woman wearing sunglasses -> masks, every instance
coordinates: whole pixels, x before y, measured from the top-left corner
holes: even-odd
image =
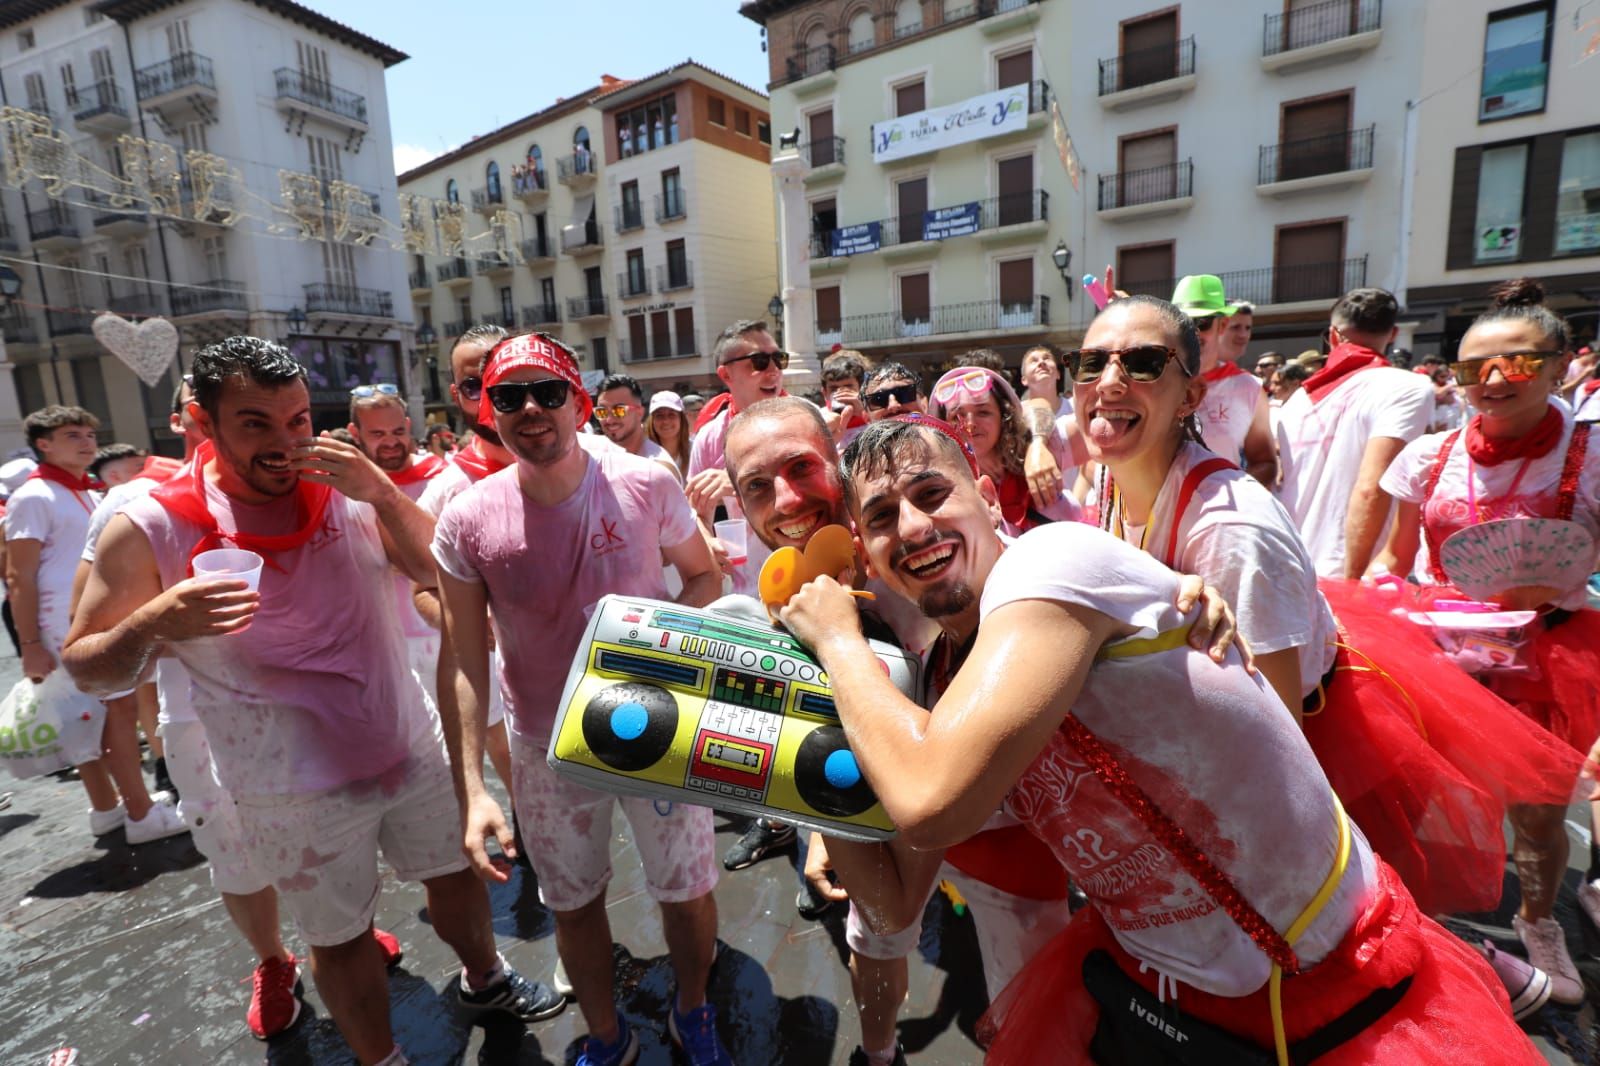
[[[1568,323],[1542,305],[1542,287],[1522,278],[1500,287],[1490,310],[1479,316],[1462,339],[1451,371],[1476,413],[1461,430],[1424,436],[1405,447],[1379,483],[1399,503],[1389,540],[1373,565],[1373,571],[1416,576],[1430,595],[1457,598],[1437,560],[1439,546],[1453,533],[1482,521],[1522,518],[1571,518],[1600,540],[1600,443],[1553,398],[1572,356]],[[1585,585],[1568,588],[1513,589],[1503,598],[1509,607],[1538,610],[1542,617],[1528,656],[1537,669],[1531,673],[1489,675],[1486,685],[1556,737],[1581,752],[1590,751],[1600,733],[1600,614],[1586,608]],[[1568,857],[1562,796],[1546,804],[1512,811],[1515,857],[1523,892],[1522,908],[1514,923],[1535,964],[1551,973],[1558,1002],[1580,1003],[1584,992],[1551,911]],[[1592,919],[1600,923],[1600,888],[1592,881],[1579,888],[1579,900]]]
[[[1002,533],[1013,536],[1047,522],[1079,520],[1083,511],[1075,499],[1064,491],[1046,502],[1032,497],[1024,468],[1030,437],[1021,401],[1005,376],[983,367],[959,367],[944,374],[936,383],[929,398],[929,414],[963,428],[973,443],[981,472],[989,477],[999,496],[1003,519]],[[1066,484],[1072,483],[1078,465],[1070,455],[1068,442],[1053,434],[1049,446]]]
[[[1573,764],[1510,709],[1451,666],[1422,632],[1369,641],[1348,639],[1319,590],[1314,565],[1292,519],[1266,487],[1203,446],[1193,420],[1206,388],[1198,374],[1199,342],[1191,321],[1171,304],[1145,295],[1112,302],[1091,324],[1081,350],[1067,353],[1066,365],[1089,456],[1100,465],[1091,517],[1102,527],[1181,572],[1198,574],[1234,605],[1241,634],[1250,642],[1263,675],[1297,718],[1347,809],[1378,852],[1397,869],[1426,913],[1490,909],[1499,899],[1504,861],[1501,831],[1505,798],[1458,771],[1428,740],[1494,745],[1527,780],[1569,791]],[[1389,679],[1438,675],[1429,691],[1406,691]],[[1354,622],[1395,628],[1386,612],[1369,609]],[[1427,737],[1415,725],[1417,713],[1429,719]]]

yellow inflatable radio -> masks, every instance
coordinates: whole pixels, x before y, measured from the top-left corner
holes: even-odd
[[[826,676],[810,653],[788,634],[756,618],[656,601],[609,595],[598,601],[564,689],[547,759],[554,771],[605,791],[637,794],[788,821],[845,839],[880,840],[893,836],[894,828],[862,774],[839,723]],[[912,699],[918,695],[920,661],[899,649],[874,640],[872,647],[889,678]]]

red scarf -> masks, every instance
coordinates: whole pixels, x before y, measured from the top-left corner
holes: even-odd
[[[76,492],[90,492],[102,487],[98,481],[86,473],[82,475],[74,476],[64,469],[47,462],[41,462],[29,476],[27,480],[44,480],[60,485]]]
[[[1020,474],[1007,474],[996,487],[1004,519],[1013,526],[1022,529],[1028,528],[1028,513],[1030,505],[1030,495],[1026,478]]]
[[[150,455],[136,477],[163,482],[169,479],[180,471],[184,465],[182,461],[156,455]]]
[[[204,470],[214,455],[212,444],[208,441],[200,445],[192,458],[179,473],[152,491],[151,495],[173,516],[201,528],[204,534],[191,550],[189,572],[192,576],[192,559],[201,552],[230,545],[261,554],[292,551],[304,546],[324,525],[333,491],[331,487],[300,479],[294,492],[299,526],[296,532],[279,535],[259,535],[242,532],[228,533],[222,531],[207,502]],[[283,571],[271,558],[265,558],[266,565]]]
[[[387,472],[390,479],[396,486],[404,486],[430,479],[440,473],[446,466],[445,460],[438,456],[430,454],[425,458],[414,461],[401,472]]]
[[[1215,383],[1236,376],[1248,376],[1246,372],[1232,362],[1221,362],[1214,368],[1201,374],[1201,379],[1209,384]]]
[[[694,422],[693,429],[696,433],[712,420],[725,409],[729,409],[730,419],[738,414],[739,410],[733,407],[732,392],[724,392],[707,401]],[[785,390],[780,388],[779,396],[786,396],[791,395]]]
[[[506,467],[509,463],[483,455],[478,446],[478,442],[475,438],[473,442],[468,448],[459,449],[455,454],[452,461],[468,476],[470,481],[475,482]]]
[[[1311,375],[1305,382],[1303,387],[1313,405],[1349,377],[1363,370],[1390,365],[1386,357],[1372,349],[1345,341],[1333,348],[1324,367]]]
[[[1563,429],[1563,419],[1559,409],[1551,405],[1537,425],[1529,432],[1513,439],[1488,438],[1481,429],[1482,415],[1474,415],[1466,427],[1465,442],[1469,457],[1480,466],[1492,466],[1514,460],[1540,458],[1552,452],[1560,442]]]
[[[1600,389],[1600,376],[1584,383],[1580,388],[1581,393],[1586,397],[1592,394],[1598,389]]]

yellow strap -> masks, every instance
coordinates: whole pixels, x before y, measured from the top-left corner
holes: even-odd
[[[1168,651],[1181,647],[1186,643],[1190,634],[1191,625],[1186,624],[1178,628],[1161,632],[1150,638],[1134,638],[1102,647],[1095,657],[1100,660],[1110,660],[1136,657]]]
[[[1338,829],[1338,841],[1336,854],[1332,868],[1316,894],[1285,934],[1286,941],[1293,946],[1332,899],[1347,869],[1351,850],[1351,837],[1347,817],[1336,794],[1329,791],[1334,806]],[[1274,962],[1269,980],[1269,1002],[1272,1018],[1276,1055],[1279,1066],[1291,1066],[1282,1011],[1281,988],[1283,973],[1281,967]]]

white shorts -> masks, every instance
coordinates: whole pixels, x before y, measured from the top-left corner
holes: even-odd
[[[547,764],[547,741],[534,742],[512,729],[510,733],[514,803],[523,841],[538,876],[541,899],[553,911],[572,911],[600,897],[612,876],[610,850],[613,809],[619,805],[628,821],[642,862],[648,893],[658,902],[673,903],[694,900],[712,891],[718,881],[713,814],[708,808],[660,800],[620,796],[594,791],[556,774]]]
[[[1033,955],[1067,925],[1071,918],[1067,900],[1037,900],[1014,895],[976,879],[946,862],[941,865],[936,881],[949,880],[965,900],[977,934],[989,998],[993,1001]],[[846,942],[854,954],[882,961],[904,958],[917,948],[921,935],[921,920],[898,932],[882,937],[871,932],[852,903],[846,922]]]
[[[190,831],[196,848],[209,860],[212,883],[218,892],[235,895],[248,895],[269,887],[270,882],[251,866],[244,843],[242,827],[233,797],[216,779],[207,734],[198,720],[165,724],[162,728],[168,771],[180,795],[179,812]]]
[[[427,737],[407,761],[379,777],[339,788],[300,795],[238,797],[238,809],[250,862],[270,880],[306,941],[315,946],[337,946],[358,937],[371,925],[379,897],[379,850],[401,880],[426,880],[460,871],[469,865],[462,851],[460,812],[445,751],[436,737]]]

